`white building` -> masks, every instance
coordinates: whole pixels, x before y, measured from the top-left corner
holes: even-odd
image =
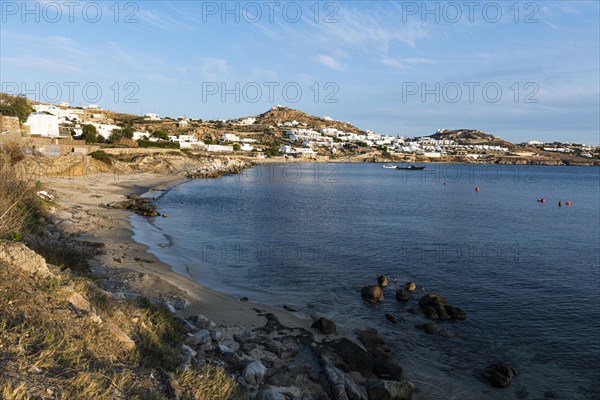
[[[189,121],[186,119],[182,119],[177,122],[177,123],[179,127],[185,127],[189,125]]]
[[[159,115],[160,114],[152,113],[146,113],[145,116],[147,120],[155,121],[159,121],[161,119]]]
[[[285,145],[281,145],[279,150],[280,152],[285,154],[289,154],[293,153],[293,149],[292,146]]]
[[[247,117],[249,118],[242,119],[237,123],[240,125],[251,125],[255,123],[256,122],[256,118],[252,117]]]
[[[231,152],[233,151],[233,147],[232,146],[214,145],[206,145],[205,150],[209,152]]]
[[[84,108],[89,109],[99,109],[99,106],[96,104],[89,104],[86,108],[84,105]]]
[[[221,135],[221,140],[225,142],[239,142],[240,140],[240,139],[237,135],[229,133],[225,133]]]
[[[240,150],[245,151],[251,151],[255,148],[254,147],[249,145],[250,144],[245,143],[241,145]]]
[[[31,113],[24,125],[30,126],[30,135],[40,135],[43,137],[59,137],[59,120],[57,116],[39,112]]]
[[[134,131],[132,139],[134,140],[138,140],[145,139],[147,140],[150,136],[149,132],[145,131],[145,132],[138,131]]]
[[[115,129],[120,129],[120,127],[116,125],[108,124],[94,123],[90,123],[90,125],[96,126],[97,134],[101,136],[105,139],[107,140]]]

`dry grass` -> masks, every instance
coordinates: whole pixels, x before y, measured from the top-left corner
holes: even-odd
[[[37,205],[34,190],[35,185],[32,181],[24,176],[21,162],[24,158],[24,154],[22,149],[17,142],[0,142],[0,238],[10,238],[12,233],[21,233],[27,228],[36,212]]]
[[[175,372],[180,359],[181,331],[171,314],[147,301],[138,302],[116,301],[99,290],[91,281],[56,272],[58,278],[35,279],[0,264],[0,398],[8,399],[169,399],[167,387],[159,371],[167,370],[181,391],[181,399],[223,400],[239,398],[234,380],[221,369],[213,367],[205,367],[199,370],[192,368],[185,372]],[[101,321],[76,309],[65,300],[64,288],[67,284],[86,296]],[[134,349],[122,344],[115,336],[115,327],[136,341]]]

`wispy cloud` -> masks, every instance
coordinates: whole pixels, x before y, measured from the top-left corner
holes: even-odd
[[[435,64],[434,60],[426,58],[414,57],[410,57],[406,58],[402,57],[393,58],[387,57],[383,57],[381,60],[382,64],[392,67],[402,69],[410,68],[418,65],[429,64]]]
[[[347,68],[340,62],[335,58],[331,56],[322,54],[317,56],[313,59],[319,63],[333,70],[339,71],[343,71]]]

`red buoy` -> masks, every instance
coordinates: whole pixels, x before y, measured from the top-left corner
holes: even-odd
[[[478,188],[477,186],[475,189],[476,192],[479,192],[480,190],[479,186]]]
[[[540,200],[541,203],[544,203],[545,202],[545,198],[542,197]]]
[[[569,206],[571,205],[571,202],[570,201],[566,201],[566,205]]]

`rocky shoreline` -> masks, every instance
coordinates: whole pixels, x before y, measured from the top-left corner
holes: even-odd
[[[309,321],[296,318],[293,307],[287,306],[282,310],[238,300],[203,287],[172,271],[171,267],[162,263],[143,246],[133,241],[127,218],[135,211],[152,218],[161,215],[150,202],[138,196],[143,193],[161,192],[182,180],[181,174],[175,176],[132,174],[125,180],[91,183],[84,179],[54,177],[49,188],[58,201],[50,207],[51,221],[42,233],[52,246],[69,248],[87,261],[99,287],[117,302],[148,298],[152,303],[162,306],[175,316],[185,333],[180,355],[182,360],[179,371],[213,365],[221,367],[233,376],[248,398],[260,400],[310,399],[361,400],[411,399],[418,387],[404,380],[404,370],[393,358],[384,338],[373,328],[356,331],[356,337],[343,337],[337,334],[334,322],[318,316]],[[419,309],[408,309],[414,313],[421,313],[432,321],[416,326],[431,334],[445,334],[436,322],[454,319],[459,320],[467,318],[466,312],[449,304],[443,297],[428,293],[420,299]],[[506,386],[514,375],[512,367],[500,364],[491,366],[481,375],[496,387]],[[387,278],[379,277],[376,285],[367,286],[358,294],[368,302],[383,301],[382,287],[387,286]],[[410,282],[395,292],[396,301],[406,302],[417,286]],[[231,165],[224,163],[209,171],[216,176],[231,172]],[[394,323],[395,316],[385,315],[389,322]]]

